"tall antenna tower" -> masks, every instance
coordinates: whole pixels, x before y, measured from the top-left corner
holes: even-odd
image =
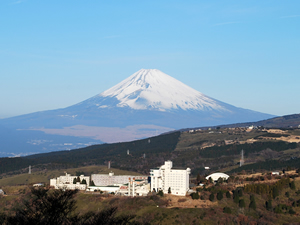
[[[110,169],[111,165],[110,166],[111,162],[109,160],[108,165],[108,169]]]
[[[244,163],[244,153],[243,148],[241,152],[240,166],[241,167]]]
[[[31,174],[31,165],[29,165],[29,170],[28,174]]]
[[[143,156],[144,160],[146,158],[146,154],[144,152]]]

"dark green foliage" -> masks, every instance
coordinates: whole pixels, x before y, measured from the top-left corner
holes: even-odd
[[[199,172],[197,175],[197,183],[199,183],[201,178]]]
[[[290,184],[290,188],[293,190],[297,189],[296,188],[295,183],[295,181],[292,181]]]
[[[208,158],[212,158],[224,156],[239,155],[242,148],[243,150],[244,148],[245,156],[246,156],[250,153],[260,152],[261,151],[269,148],[273,150],[274,151],[281,151],[289,149],[294,149],[298,147],[297,143],[287,143],[283,141],[276,141],[272,142],[255,142],[251,144],[232,145],[216,146],[211,147],[203,149],[200,153],[201,157]]]
[[[30,194],[25,198],[20,206],[16,210],[16,215],[8,218],[8,224],[63,224],[72,223],[76,218],[70,214],[75,210],[75,201],[73,198],[77,191],[69,190],[55,190],[51,191],[48,189],[40,188],[36,189],[32,188]]]
[[[231,198],[231,195],[229,191],[227,191],[226,194],[226,198],[229,198],[227,199]]]
[[[268,160],[261,162],[245,165],[242,166],[244,167],[239,167],[228,172],[229,173],[240,172],[243,170],[249,171],[254,170],[252,171],[263,170],[273,170],[280,169],[283,167],[287,167],[289,166],[295,168],[299,166],[300,162],[300,158],[296,158],[298,159],[283,160],[284,161],[278,160]]]
[[[256,204],[255,199],[254,199],[250,201],[249,208],[250,209],[256,210]]]
[[[223,209],[223,213],[231,214],[232,212],[230,208],[228,207],[224,207]]]
[[[289,198],[290,197],[290,193],[288,191],[287,193],[286,191],[285,196]]]
[[[84,178],[81,182],[81,184],[87,184],[85,179]]]
[[[164,194],[162,190],[161,190],[156,194],[162,197],[164,196]]]
[[[220,190],[217,194],[217,198],[218,200],[222,200],[223,198],[223,192]]]
[[[241,208],[245,208],[245,203],[244,199],[240,199],[242,200],[239,200],[239,207]]]
[[[220,177],[217,182],[218,184],[222,184],[224,181],[224,179]]]
[[[238,190],[234,190],[236,191],[233,191],[233,198],[234,202],[238,204],[239,202],[239,197]]]
[[[171,187],[168,188],[168,193],[171,194]]]
[[[289,213],[293,211],[292,207],[285,204],[279,204],[274,208],[274,212],[278,214],[285,213],[285,214],[288,213],[292,214],[294,213]]]
[[[121,224],[119,225],[131,224],[130,221],[130,220],[135,217],[131,215],[127,216],[128,215],[120,216],[116,216],[117,208],[115,207],[111,207],[113,208],[109,208],[97,213],[93,212],[89,212],[78,218],[79,223],[75,223],[73,224],[93,225],[99,224],[104,225]]]
[[[289,214],[293,215],[297,213],[291,208],[292,209],[289,209],[288,213],[289,211]]]
[[[76,184],[77,180],[75,177],[73,180],[73,184]]]
[[[213,201],[215,197],[213,193],[212,192],[209,196],[209,200],[212,201]]]
[[[175,132],[170,134],[156,136],[151,138],[151,143],[148,142],[149,138],[141,140],[129,142],[109,144],[95,145],[84,148],[68,151],[64,151],[54,152],[32,155],[24,157],[6,158],[0,158],[0,173],[5,173],[12,171],[19,170],[27,167],[32,164],[32,168],[37,168],[39,167],[52,169],[59,168],[72,168],[80,166],[93,165],[103,165],[107,161],[114,161],[114,168],[121,168],[120,165],[122,165],[122,169],[128,170],[133,169],[133,165],[142,165],[145,167],[145,171],[157,166],[157,161],[155,160],[148,161],[147,165],[142,164],[143,160],[140,160],[140,156],[145,153],[148,159],[157,155],[157,157],[169,157],[169,154],[175,149],[181,132]],[[130,158],[126,157],[125,158],[127,149],[130,149],[130,153],[135,157]]]
[[[93,180],[90,181],[90,186],[95,186],[95,185]]]
[[[277,186],[273,186],[272,195],[274,196],[272,196],[274,200],[278,195],[279,197],[279,190]]]
[[[200,197],[198,193],[198,192],[194,193],[191,193],[190,195],[194,201],[194,199],[199,199]]]
[[[243,196],[243,190],[241,188],[237,189],[238,191],[238,196],[241,197]]]
[[[80,177],[78,176],[77,175],[76,182],[79,182],[80,184]]]
[[[106,225],[115,224],[130,224],[130,220],[135,217],[131,215],[116,216],[117,208],[115,207],[106,209],[97,213],[91,212],[81,215],[75,213],[75,204],[74,195],[78,192],[75,190],[50,190],[46,188],[40,188],[36,189],[32,188],[30,194],[25,198],[21,204],[14,208],[15,213],[11,215],[0,215],[0,220],[1,224],[14,225],[51,225],[55,224],[66,225],[74,225],[78,224],[83,225],[91,225],[102,224]]]
[[[275,213],[278,214],[282,213],[282,209],[281,209],[280,205],[277,205],[274,210]]]
[[[272,200],[268,200],[267,202],[266,200],[265,206],[268,211],[272,211],[273,210],[272,205]]]
[[[271,198],[275,198],[280,194],[278,193],[284,189],[285,188],[289,186],[290,180],[289,178],[282,178],[275,183],[271,185],[265,184],[249,184],[244,187],[244,191],[247,193],[265,194],[269,196]]]

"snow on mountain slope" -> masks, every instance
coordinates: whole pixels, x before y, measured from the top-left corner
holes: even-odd
[[[139,110],[143,109],[163,111],[168,111],[176,109],[189,110],[208,110],[229,111],[218,102],[218,101],[211,98],[188,86],[168,75],[156,69],[142,69],[113,87],[89,100],[97,105],[99,108],[114,107],[125,107],[127,106],[133,109]],[[118,100],[113,102],[101,101],[104,98],[114,98]],[[98,103],[103,102],[103,105]]]

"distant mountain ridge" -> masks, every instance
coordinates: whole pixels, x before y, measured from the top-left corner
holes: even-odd
[[[155,69],[141,69],[123,81],[111,88],[93,97],[74,105],[61,109],[38,112],[6,119],[0,120],[0,125],[12,129],[26,131],[26,130],[46,133],[51,140],[51,135],[59,135],[89,138],[108,143],[129,141],[157,135],[169,131],[188,127],[205,126],[211,126],[223,124],[257,121],[275,117],[272,115],[266,114],[236,107],[209,97],[162,72]],[[41,152],[50,151],[44,146]],[[0,152],[6,152],[11,150],[5,149],[0,149]]]

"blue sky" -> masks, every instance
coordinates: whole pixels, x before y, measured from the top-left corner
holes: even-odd
[[[142,68],[161,70],[204,94],[227,103],[240,107],[277,115],[300,113],[299,97],[300,93],[300,1],[253,0],[249,1],[175,1],[131,1],[33,0],[0,0],[0,118],[33,112],[66,107],[84,100],[106,90]]]

